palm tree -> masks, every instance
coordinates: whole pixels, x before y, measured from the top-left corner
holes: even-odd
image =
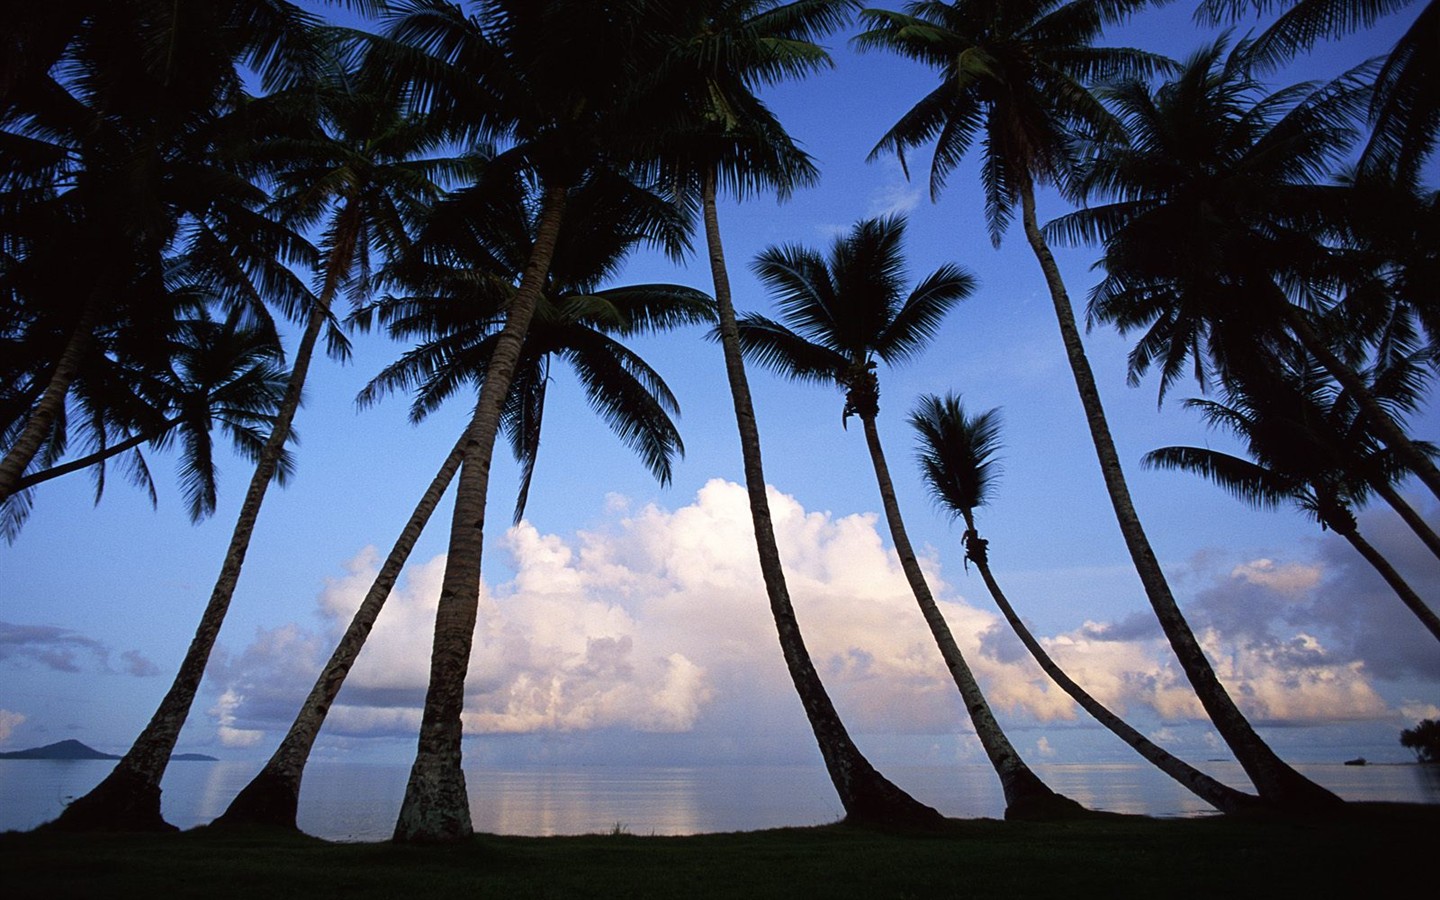
[[[1360,534],[1353,511],[1372,490],[1367,472],[1386,467],[1383,455],[1357,426],[1357,419],[1331,385],[1303,361],[1287,370],[1250,373],[1227,391],[1228,403],[1191,398],[1185,405],[1200,412],[1209,426],[1225,428],[1245,443],[1250,460],[1209,448],[1174,446],[1155,450],[1143,457],[1145,466],[1190,471],[1208,478],[1253,507],[1274,508],[1289,500],[1315,518],[1322,527],[1343,536],[1377,571],[1435,638],[1440,641],[1440,617],[1423,601],[1384,556]]]
[[[904,12],[871,9],[861,13],[870,28],[855,38],[861,48],[886,48],[939,69],[941,82],[888,131],[871,154],[904,151],[935,141],[930,180],[932,197],[978,136],[983,135],[981,176],[992,239],[997,242],[1019,202],[1024,233],[1042,268],[1110,499],[1127,547],[1148,598],[1177,658],[1211,719],[1265,799],[1286,806],[1331,806],[1339,799],[1287,766],[1254,730],[1223,687],[1178,607],[1134,507],[1061,273],[1035,215],[1035,185],[1065,185],[1071,173],[1077,132],[1098,139],[1120,136],[1120,124],[1085,86],[1090,81],[1151,73],[1165,65],[1161,59],[1139,51],[1092,46],[1103,28],[1150,4],[1149,0],[962,0],[931,2],[908,3]]]
[[[632,23],[643,19],[639,0],[604,2],[490,0],[468,18],[457,5],[441,0],[407,0],[392,23],[386,65],[409,84],[411,95],[466,138],[482,138],[508,144],[491,165],[534,180],[540,197],[534,243],[494,346],[459,480],[431,659],[431,671],[417,752],[393,837],[401,841],[461,840],[472,832],[461,761],[464,684],[477,612],[489,464],[526,334],[544,287],[571,190],[586,183],[603,182],[626,204],[650,205],[654,196],[633,181],[635,156],[621,141],[636,129],[628,114],[646,115],[626,106],[642,70],[636,64],[640,37]],[[676,255],[684,249],[668,225],[652,218],[646,236]]]
[[[670,482],[672,459],[684,451],[672,418],[679,406],[658,373],[615,338],[712,320],[712,303],[699,291],[665,283],[598,290],[640,236],[616,227],[604,196],[581,188],[570,198],[545,293],[536,308],[501,423],[524,467],[516,520],[522,513],[536,459],[552,358],[568,361],[576,371],[591,405],[625,443],[637,452],[662,484]],[[462,191],[435,211],[412,257],[392,268],[389,279],[415,293],[402,298],[389,297],[357,314],[364,323],[377,314],[395,338],[421,342],[374,379],[360,395],[364,406],[393,391],[414,387],[411,420],[418,422],[471,382],[483,385],[493,353],[499,310],[514,292],[513,277],[523,268],[534,239],[533,198],[521,190],[499,202],[477,203],[474,191]],[[308,756],[329,711],[423,529],[461,465],[473,429],[466,429],[419,501],[282,742],[265,766],[230,803],[216,825],[264,824],[294,829],[300,786]]]
[[[254,459],[263,444],[284,390],[283,372],[278,363],[279,349],[268,330],[245,325],[234,316],[222,323],[203,313],[177,323],[175,336],[160,342],[162,360],[140,367],[123,366],[102,354],[76,384],[74,397],[96,447],[95,451],[26,475],[19,483],[19,492],[10,498],[0,530],[9,541],[14,539],[29,504],[28,492],[37,485],[86,468],[95,473],[97,503],[104,488],[107,461],[131,452],[127,467],[130,478],[157,500],[153,481],[139,448],[146,444],[164,450],[178,441],[182,446],[180,477],[191,520],[196,522],[214,512],[217,490],[211,433],[217,426],[229,435],[238,450]],[[283,458],[276,475],[289,474],[290,461]]]
[[[844,421],[854,414],[862,423],[893,542],[907,580],[963,700],[976,733],[1000,779],[1006,801],[1006,818],[1036,818],[1076,812],[1078,805],[1054,793],[1028,767],[1003,732],[930,591],[906,531],[878,433],[879,392],[877,360],[893,364],[915,357],[932,336],[946,313],[975,290],[974,276],[951,264],[926,276],[908,295],[904,295],[903,217],[860,221],[847,236],[837,238],[826,257],[804,246],[769,247],[757,257],[753,268],[776,297],[782,321],[751,314],[739,322],[742,349],[761,365],[796,379],[834,384],[845,390]]]
[[[655,90],[641,95],[648,104],[667,110],[671,117],[660,136],[661,169],[691,196],[699,196],[719,322],[718,331],[739,434],[744,474],[760,566],[783,657],[848,820],[881,823],[931,824],[942,818],[935,810],[915,800],[879,773],[854,744],[824,687],[806,648],[786,585],[767,498],[759,433],[741,352],[738,328],[720,229],[717,198],[722,185],[741,197],[771,190],[781,197],[817,178],[817,170],[755,94],[758,86],[815,72],[829,65],[831,60],[815,41],[843,25],[856,4],[850,0],[708,0],[660,6],[654,32],[662,43],[663,57],[655,69]]]
[[[975,510],[991,499],[998,473],[1000,411],[992,409],[974,416],[967,415],[958,397],[949,393],[943,398],[932,395],[922,396],[909,420],[919,437],[919,461],[922,474],[936,503],[947,513],[962,520],[966,529],[963,540],[967,560],[974,563],[1002,614],[1044,672],[1087,712],[1151,763],[1206,802],[1227,813],[1244,813],[1258,806],[1257,798],[1231,788],[1187,764],[1145,737],[1095,699],[1059,667],[1020,618],[996,581],[988,562],[988,542],[980,536],[975,523]]]
[[[1433,149],[1440,126],[1440,79],[1434,71],[1434,49],[1440,41],[1440,4],[1429,0],[1381,63],[1368,107],[1372,133],[1361,159],[1360,171],[1383,178],[1413,183]],[[1213,23],[1240,19],[1248,8],[1259,14],[1284,9],[1256,40],[1257,59],[1264,67],[1274,67],[1313,47],[1321,40],[1337,40],[1354,31],[1372,26],[1383,17],[1415,4],[1411,0],[1204,0],[1197,11],[1196,18]]]
[[[1237,342],[1242,356],[1256,340],[1274,347],[1296,340],[1351,392],[1384,440],[1439,498],[1440,470],[1418,449],[1372,395],[1350,361],[1356,351],[1338,347],[1311,311],[1323,310],[1344,258],[1320,239],[1346,227],[1361,188],[1316,183],[1338,164],[1353,132],[1343,124],[1357,97],[1354,86],[1343,80],[1314,91],[1306,84],[1265,94],[1249,73],[1254,51],[1243,41],[1227,56],[1223,39],[1192,55],[1177,78],[1154,93],[1140,81],[1126,81],[1109,92],[1129,134],[1129,145],[1100,150],[1078,181],[1078,190],[1113,200],[1062,217],[1049,227],[1053,234],[1104,243],[1107,276],[1091,295],[1091,317],[1118,325],[1122,332],[1147,328],[1130,359],[1132,382],[1155,361],[1162,367],[1162,393],[1191,359],[1202,382],[1211,368],[1223,379],[1234,355],[1226,346]]]
[[[68,310],[68,325],[35,375],[22,427],[15,430],[0,463],[0,503],[11,495],[62,416],[69,389],[98,334],[121,325],[140,330],[173,315],[166,283],[173,256],[189,255],[191,265],[213,264],[204,274],[223,283],[226,301],[250,303],[263,318],[254,283],[265,277],[269,303],[296,303],[302,293],[284,265],[304,258],[291,233],[254,214],[264,197],[226,158],[239,139],[227,121],[244,100],[242,65],[255,68],[267,86],[283,83],[314,60],[307,36],[315,18],[285,0],[218,0],[201,8],[147,0],[79,3],[25,18],[17,35],[22,51],[0,104],[0,134],[9,152],[0,155],[0,205],[8,213],[46,209],[51,226],[62,223],[72,245],[41,257],[72,255],[79,263],[76,272],[41,284],[67,282],[75,289],[40,301]],[[5,236],[8,254],[27,263],[39,240],[56,240],[54,230]]]
[[[406,230],[425,203],[440,192],[428,175],[433,166],[411,160],[439,144],[436,131],[400,115],[394,104],[380,105],[381,97],[358,99],[344,90],[344,73],[331,73],[332,83],[305,84],[301,96],[331,90],[320,112],[333,136],[302,134],[293,146],[282,137],[266,149],[283,146],[290,163],[278,166],[277,181],[286,192],[276,208],[281,217],[300,224],[313,224],[324,217],[320,252],[319,289],[306,315],[306,326],[295,351],[284,399],[260,453],[216,582],[176,678],[152,718],[120,763],[96,788],[66,808],[55,824],[58,828],[157,827],[164,824],[159,811],[159,783],[202,678],[210,654],[234,594],[268,486],[273,479],[298,408],[314,350],[337,295],[348,286],[362,295],[367,289],[371,249],[393,254],[407,244]],[[223,242],[224,233],[200,233],[212,246]]]

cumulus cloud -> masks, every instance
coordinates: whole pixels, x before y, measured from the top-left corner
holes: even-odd
[[[102,642],[73,630],[54,626],[17,624],[0,622],[0,662],[19,667],[38,665],[54,671],[73,674],[88,671],[113,671],[110,661],[111,648]],[[138,676],[148,676],[160,673],[158,667],[135,650],[121,653],[121,673]]]
[[[463,717],[468,733],[490,735],[632,731],[723,735],[741,741],[802,738],[807,729],[783,662],[757,563],[745,491],[739,485],[715,479],[678,510],[608,498],[602,526],[569,537],[542,533],[525,522],[502,537],[513,578],[482,586]],[[871,513],[842,516],[805,510],[795,499],[771,490],[772,513],[792,601],[816,666],[852,731],[864,734],[963,734],[970,731],[961,702],[895,559]],[[1242,709],[1259,722],[1291,724],[1395,717],[1375,688],[1369,662],[1325,628],[1297,627],[1345,572],[1320,561],[1257,558],[1226,565],[1207,559],[1197,603],[1198,635]],[[373,578],[379,554],[367,547],[318,596],[319,631],[289,625],[261,632],[238,656],[220,654],[211,671],[222,687],[213,714],[227,742],[244,742],[261,730],[284,728]],[[334,709],[327,727],[342,735],[415,734],[428,678],[430,640],[445,560],[439,557],[411,566],[384,610]],[[1116,712],[1172,724],[1204,719],[1202,710],[1151,615],[1114,622],[1088,622],[1071,633],[1040,637],[1057,662]],[[947,583],[935,559],[922,561],[942,612],[996,712],[1019,725],[1076,720],[1075,704],[1044,677],[997,617],[970,604]],[[1035,745],[1042,756],[1050,743],[1042,736]]]
[[[0,744],[9,740],[15,728],[26,721],[27,717],[23,714],[0,708]]]

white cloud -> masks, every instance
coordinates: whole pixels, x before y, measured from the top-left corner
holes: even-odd
[[[14,729],[26,721],[27,717],[23,714],[0,708],[0,743],[4,743],[10,739]]]
[[[743,741],[803,742],[807,729],[784,667],[756,557],[744,488],[713,479],[687,505],[671,510],[609,498],[602,526],[568,537],[541,533],[525,522],[502,537],[513,578],[482,587],[464,713],[467,732],[490,734],[582,732],[611,729],[677,733],[697,731]],[[871,514],[839,516],[805,510],[795,499],[772,490],[769,497],[791,598],[816,666],[853,733],[966,735],[963,707],[895,559]],[[1295,628],[1284,618],[1328,582],[1318,564],[1259,559],[1212,573],[1201,639],[1242,710],[1259,721],[1293,723],[1392,717],[1363,660],[1332,647],[1328,635]],[[239,657],[212,666],[224,693],[213,712],[228,742],[285,726],[373,577],[379,554],[367,547],[318,596],[325,636],[292,625],[261,632]],[[428,676],[430,640],[445,559],[438,557],[411,567],[385,608],[328,721],[332,734],[415,734]],[[1040,638],[1059,663],[1101,701],[1123,715],[1174,723],[1203,719],[1203,711],[1153,623],[1087,623],[1075,632]],[[931,559],[923,563],[942,612],[1001,720],[1006,725],[1077,719],[1078,710],[1008,638],[1002,621],[958,596]],[[1246,603],[1226,603],[1239,590]]]
[[[893,158],[887,158],[880,163],[885,176],[885,181],[871,191],[867,214],[873,217],[906,214],[916,208],[924,198],[924,190],[919,183],[908,180],[898,161]]]
[[[1263,586],[1284,594],[1297,595],[1312,589],[1320,583],[1323,570],[1318,564],[1289,563],[1279,566],[1271,559],[1261,558],[1236,566],[1231,573],[1231,577],[1241,579],[1252,584]]]

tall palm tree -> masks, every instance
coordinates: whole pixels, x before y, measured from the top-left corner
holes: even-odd
[[[132,454],[126,465],[130,478],[156,499],[154,484],[140,448],[147,444],[163,450],[179,442],[182,446],[180,478],[191,520],[198,521],[214,512],[217,490],[211,433],[218,427],[226,433],[240,452],[255,458],[264,442],[284,391],[284,374],[279,362],[279,350],[268,330],[248,326],[233,317],[222,323],[203,313],[178,323],[175,335],[163,342],[162,361],[134,369],[103,356],[75,385],[75,399],[96,449],[89,453],[26,475],[19,483],[20,492],[8,499],[0,530],[9,541],[14,539],[24,516],[12,517],[11,511],[29,507],[27,491],[42,483],[88,468],[95,474],[97,503],[104,488],[106,461]],[[288,474],[290,463],[284,459],[276,474]]]
[[[1209,448],[1174,446],[1152,451],[1143,458],[1146,466],[1190,471],[1208,478],[1253,507],[1273,508],[1290,501],[1316,519],[1321,525],[1345,538],[1379,573],[1434,637],[1440,641],[1440,616],[1426,604],[1382,554],[1360,534],[1354,511],[1372,490],[1367,471],[1385,465],[1374,457],[1382,455],[1356,426],[1356,421],[1333,386],[1303,362],[1287,370],[1249,374],[1226,392],[1228,403],[1199,399],[1186,400],[1186,407],[1200,411],[1209,426],[1225,428],[1245,443],[1250,460]]]
[[[593,407],[627,445],[637,452],[662,484],[670,482],[672,459],[684,451],[672,418],[679,406],[658,373],[615,338],[712,320],[712,302],[697,290],[665,284],[600,289],[639,236],[616,227],[604,198],[581,189],[571,197],[546,287],[530,326],[502,422],[524,471],[515,519],[522,513],[536,459],[551,361],[557,357],[572,364]],[[364,405],[391,391],[415,388],[411,419],[417,422],[468,385],[484,383],[493,351],[501,307],[514,294],[513,279],[527,261],[534,237],[533,198],[519,190],[501,203],[475,203],[472,190],[444,202],[432,218],[410,260],[393,267],[389,279],[413,292],[403,298],[390,297],[360,312],[362,322],[376,313],[394,337],[420,343],[375,378],[360,395]],[[424,527],[460,467],[472,429],[465,430],[418,503],[276,752],[216,821],[217,825],[264,824],[294,829],[301,782],[307,759],[326,717]]]
[[[51,225],[64,220],[78,268],[66,281],[82,281],[81,289],[45,300],[69,310],[69,324],[37,375],[24,421],[0,460],[0,503],[11,495],[62,414],[69,389],[97,334],[120,323],[139,330],[172,314],[163,285],[170,258],[183,250],[198,265],[204,255],[226,257],[205,274],[227,282],[227,300],[259,306],[253,283],[264,277],[270,303],[296,303],[302,294],[285,265],[304,259],[291,233],[254,214],[264,195],[220,159],[237,140],[224,118],[244,102],[243,65],[256,69],[267,87],[286,82],[314,62],[308,36],[315,17],[286,0],[221,0],[201,6],[145,0],[64,3],[52,12],[26,17],[18,36],[23,51],[0,105],[0,138],[11,152],[0,155],[0,208],[10,211],[37,206],[55,209]],[[27,256],[37,239],[54,240],[54,230],[19,239]]]
[[[998,241],[1018,202],[1024,232],[1043,272],[1115,516],[1148,599],[1182,667],[1211,719],[1265,799],[1289,806],[1331,806],[1340,800],[1287,766],[1258,735],[1221,684],[1175,600],[1135,510],[1063,279],[1035,214],[1036,185],[1066,185],[1073,167],[1075,133],[1101,139],[1120,136],[1120,124],[1086,87],[1092,81],[1153,72],[1165,64],[1157,56],[1133,50],[1094,47],[1102,29],[1151,4],[1149,0],[929,0],[907,4],[904,12],[866,10],[862,14],[869,28],[855,39],[860,47],[888,49],[938,69],[941,82],[888,131],[871,154],[894,152],[904,158],[905,150],[936,142],[929,180],[933,197],[978,136],[983,136],[981,176],[992,239]]]
[[[1440,75],[1436,71],[1435,47],[1440,43],[1440,4],[1427,0],[1407,29],[1389,51],[1376,74],[1368,113],[1373,132],[1361,157],[1362,173],[1413,183],[1433,149],[1440,129]],[[1369,28],[1382,18],[1414,5],[1414,0],[1204,0],[1197,11],[1197,18],[1214,23],[1242,18],[1248,9],[1261,14],[1282,11],[1256,40],[1256,53],[1260,63],[1270,68],[1289,60],[1301,52],[1311,50],[1319,41],[1340,39],[1357,30]]]
[[[834,384],[845,391],[844,421],[854,414],[861,422],[879,487],[888,526],[905,576],[962,698],[977,735],[1002,784],[1008,818],[1039,818],[1078,811],[1079,805],[1054,793],[1025,763],[1000,726],[935,601],[908,538],[876,424],[879,411],[878,361],[895,364],[915,357],[934,334],[945,314],[974,291],[974,277],[949,263],[922,279],[908,295],[904,294],[903,217],[860,221],[849,234],[836,239],[827,256],[802,246],[769,247],[757,257],[753,268],[775,296],[781,315],[780,322],[758,315],[745,316],[739,324],[742,349],[761,365],[796,379]]]
[[[1251,76],[1252,46],[1243,41],[1227,54],[1223,39],[1192,55],[1176,78],[1153,93],[1143,81],[1127,80],[1108,92],[1129,133],[1129,146],[1106,147],[1087,165],[1077,189],[1107,201],[1062,217],[1050,226],[1053,234],[1103,243],[1107,276],[1091,295],[1092,318],[1117,324],[1123,332],[1146,328],[1130,360],[1133,381],[1155,361],[1162,369],[1162,392],[1192,361],[1201,382],[1212,369],[1222,380],[1232,362],[1228,344],[1238,344],[1242,358],[1257,339],[1273,347],[1296,341],[1345,386],[1369,417],[1376,432],[1439,498],[1440,470],[1413,443],[1365,385],[1351,361],[1357,351],[1337,345],[1315,313],[1325,311],[1336,279],[1337,252],[1323,238],[1345,227],[1362,188],[1318,183],[1337,166],[1354,132],[1344,124],[1358,96],[1352,83],[1344,80],[1314,90],[1306,84],[1267,93]]]
[[[472,17],[445,0],[406,0],[391,23],[386,65],[409,84],[410,95],[455,128],[458,137],[488,139],[507,146],[491,165],[534,180],[540,197],[534,242],[517,289],[505,313],[476,410],[476,421],[459,478],[431,659],[431,670],[418,747],[394,835],[398,841],[445,841],[465,838],[472,830],[461,762],[461,710],[480,587],[480,566],[490,459],[526,334],[544,286],[571,191],[579,185],[604,180],[626,203],[647,205],[654,196],[633,181],[635,157],[622,140],[636,129],[632,117],[646,113],[626,104],[640,78],[638,22],[643,11],[638,1],[494,0],[480,4]],[[675,255],[684,250],[667,224],[652,218],[646,235]]]
[[[1144,736],[1094,698],[1064,672],[1025,625],[998,584],[988,563],[988,541],[981,537],[975,524],[975,510],[990,500],[998,474],[999,412],[995,408],[971,417],[966,413],[959,398],[951,393],[942,398],[930,394],[921,397],[909,421],[919,437],[919,461],[922,474],[936,503],[947,513],[962,520],[966,529],[963,537],[966,559],[974,563],[1002,614],[1044,672],[1094,718],[1147,760],[1206,802],[1227,813],[1244,813],[1258,806],[1257,799],[1224,784],[1185,763]]]
[[[65,810],[55,824],[58,828],[157,827],[164,824],[159,811],[159,784],[193,700],[237,585],[267,489],[272,481],[299,405],[316,344],[331,315],[332,302],[347,287],[362,296],[368,288],[371,252],[396,253],[408,243],[406,228],[414,223],[425,203],[440,193],[430,174],[435,166],[415,159],[439,145],[439,134],[419,120],[404,117],[385,97],[356,98],[345,87],[345,72],[331,72],[329,81],[303,85],[300,96],[322,96],[320,113],[326,134],[300,133],[297,140],[275,139],[259,156],[283,145],[288,163],[272,163],[283,198],[274,208],[281,219],[306,226],[322,222],[318,290],[306,314],[306,325],[294,354],[285,394],[269,436],[262,447],[218,577],[176,678],[145,729],[109,776]],[[201,235],[219,243],[224,234]]]
[[[915,800],[879,773],[855,745],[824,687],[803,640],[788,591],[766,493],[759,433],[741,351],[737,322],[719,222],[718,195],[723,186],[739,197],[773,191],[782,198],[819,175],[813,164],[754,93],[760,86],[816,72],[830,65],[830,58],[815,41],[844,25],[856,4],[850,0],[706,0],[656,6],[661,15],[651,21],[663,51],[655,70],[655,90],[640,96],[671,115],[661,135],[661,170],[700,202],[719,322],[718,331],[739,434],[745,482],[761,571],[783,656],[829,774],[849,820],[882,823],[934,823],[941,815]]]

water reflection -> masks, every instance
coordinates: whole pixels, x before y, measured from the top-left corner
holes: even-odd
[[[609,832],[618,825],[634,835],[674,835],[824,824],[844,815],[823,767],[817,766],[742,766],[703,768],[595,768],[466,769],[473,821],[477,831],[534,836]],[[308,768],[301,792],[298,823],[305,832],[333,840],[376,841],[390,838],[403,796],[408,765],[316,762]],[[1167,777],[1143,763],[1035,765],[1036,772],[1055,789],[1092,808],[1158,816],[1207,815],[1212,810]],[[0,830],[32,828],[59,815],[65,803],[88,791],[113,768],[113,761],[0,760]],[[260,766],[254,762],[179,762],[169,766],[163,783],[162,810],[167,820],[183,829],[213,821]],[[890,767],[886,774],[917,798],[956,818],[1001,818],[1005,808],[995,774],[985,765]],[[1349,800],[1440,803],[1440,767],[1411,765],[1301,765],[1298,770]],[[1243,771],[1235,763],[1204,763],[1207,773],[1237,787],[1246,787]]]

